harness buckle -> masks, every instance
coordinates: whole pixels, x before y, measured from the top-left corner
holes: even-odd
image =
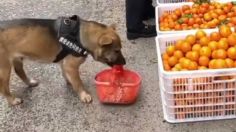
[[[71,20],[67,19],[64,19],[64,24],[69,26],[70,24],[71,26]]]

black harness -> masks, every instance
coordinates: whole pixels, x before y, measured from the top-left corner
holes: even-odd
[[[83,47],[80,41],[80,21],[78,20],[72,20],[71,18],[67,18],[63,17],[65,18],[60,18],[60,22],[58,31],[58,35],[57,35],[59,43],[61,44],[62,48],[62,49],[58,55],[57,55],[55,60],[52,62],[58,62],[64,58],[68,55],[70,54],[77,57],[86,57],[88,54],[87,50],[84,48]]]

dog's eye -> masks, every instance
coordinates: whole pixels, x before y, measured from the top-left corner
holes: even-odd
[[[121,50],[116,50],[115,53],[119,53],[120,51]]]

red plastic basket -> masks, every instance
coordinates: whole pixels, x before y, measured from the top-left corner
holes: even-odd
[[[122,104],[130,104],[135,102],[138,95],[141,83],[141,78],[139,74],[129,70],[125,69],[124,70],[122,66],[115,66],[111,69],[108,69],[104,70],[96,75],[95,80],[98,98],[103,103]]]

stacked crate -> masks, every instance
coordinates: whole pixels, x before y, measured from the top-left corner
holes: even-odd
[[[159,17],[165,12],[171,13],[177,8],[179,8],[183,5],[190,5],[194,4],[188,0],[157,0],[156,15],[156,28],[158,35],[156,42],[158,61],[159,82],[159,86],[161,94],[163,110],[165,120],[172,123],[201,121],[210,120],[229,119],[236,118],[236,78],[235,80],[236,73],[236,69],[234,68],[223,69],[205,70],[186,71],[176,72],[171,72],[165,71],[163,67],[162,54],[166,49],[170,45],[174,45],[178,39],[184,39],[187,35],[191,34],[195,34],[197,30],[166,31],[161,31],[159,25]],[[214,31],[218,31],[218,27],[214,29],[205,29],[204,31],[208,34]],[[227,76],[233,78],[222,79]],[[229,2],[229,0],[225,0],[222,2]],[[217,78],[222,78],[218,81]]]

